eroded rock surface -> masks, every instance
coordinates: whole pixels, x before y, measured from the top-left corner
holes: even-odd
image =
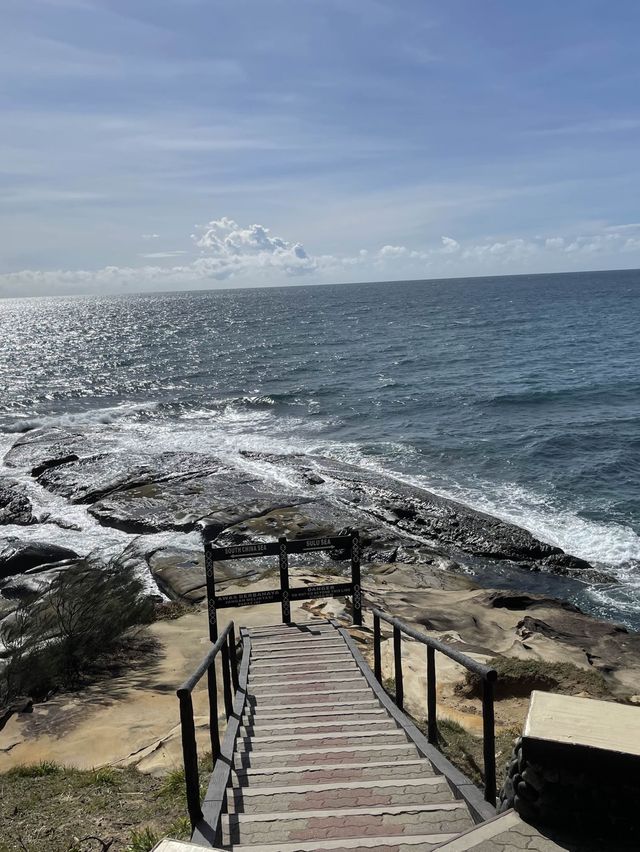
[[[587,562],[567,554],[560,548],[544,543],[522,528],[449,499],[441,497],[421,488],[406,484],[386,475],[327,458],[298,455],[285,456],[249,453],[247,455],[278,466],[294,467],[300,474],[301,480],[308,480],[311,462],[314,472],[324,483],[314,486],[319,496],[326,485],[340,502],[357,506],[360,511],[383,521],[409,536],[425,540],[440,548],[444,547],[485,558],[509,560],[532,567],[543,568],[556,572],[578,573],[592,567]]]
[[[150,484],[114,493],[90,507],[89,511],[100,523],[133,533],[146,533],[167,530],[190,531],[200,524],[211,538],[224,529],[245,519],[263,514],[274,508],[304,503],[305,497],[272,492],[266,489],[260,481],[238,472],[229,472],[221,475],[201,476],[184,480]]]
[[[74,503],[89,503],[97,501],[111,492],[125,490],[171,479],[175,479],[222,471],[226,467],[218,459],[201,454],[169,452],[164,454],[143,456],[132,453],[105,453],[80,459],[49,467],[38,476],[38,481],[43,487],[68,499]]]
[[[10,480],[2,480],[0,483],[0,525],[10,524],[15,525],[29,525],[37,522],[32,512],[32,504],[21,485]]]

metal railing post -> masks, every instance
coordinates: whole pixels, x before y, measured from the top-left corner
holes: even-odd
[[[233,701],[231,685],[230,662],[229,646],[226,639],[220,650],[221,654],[221,660],[223,683],[223,689],[226,720],[233,714]]]
[[[403,684],[402,661],[401,648],[401,631],[395,624],[393,628],[394,654],[395,695],[395,703],[401,711],[403,708],[403,699],[404,695]]]
[[[431,647],[427,645],[427,734],[428,742],[432,744],[436,744],[438,738],[436,708],[436,681],[435,650]]]
[[[281,600],[281,612],[282,622],[286,624],[291,624],[291,609],[289,579],[289,571],[287,545],[287,538],[283,536],[279,538],[279,564],[280,578]]]
[[[350,532],[351,538],[351,576],[352,598],[352,612],[353,624],[357,626],[362,626],[362,599],[361,576],[361,549],[360,534],[358,530],[353,530]]]
[[[200,801],[198,761],[192,698],[189,690],[179,690],[178,695],[179,700],[183,756],[184,763],[187,804],[191,826],[193,830],[202,817]]]
[[[238,670],[236,652],[236,646],[235,629],[232,621],[228,636],[230,660],[231,666],[231,672],[233,689],[234,693],[238,691]]]
[[[484,677],[482,702],[483,706],[483,741],[485,788],[485,800],[495,806],[496,800],[496,775],[495,742],[494,697],[493,681]]]
[[[213,767],[220,754],[220,739],[218,722],[217,689],[216,662],[214,657],[207,670],[207,684],[209,707],[209,728],[212,758]]]
[[[374,613],[373,617],[374,649],[374,672],[376,679],[380,682],[382,681],[381,666],[381,647],[380,642],[381,642],[380,619],[378,615]]]

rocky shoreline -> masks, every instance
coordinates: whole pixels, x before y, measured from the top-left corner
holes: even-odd
[[[538,577],[561,578],[564,585],[613,581],[602,570],[537,539],[524,529],[379,473],[318,456],[240,452],[235,463],[201,453],[172,452],[136,454],[106,443],[98,429],[37,428],[20,436],[4,457],[6,469],[22,474],[22,481],[0,480],[0,522],[7,534],[0,536],[0,618],[9,616],[24,592],[46,586],[48,578],[88,553],[74,549],[73,524],[45,513],[38,516],[29,498],[24,476],[69,504],[86,507],[86,512],[102,526],[128,534],[119,558],[153,578],[160,591],[171,598],[196,603],[205,596],[201,548],[194,545],[193,531],[226,544],[254,539],[273,540],[279,536],[298,537],[335,534],[350,526],[362,530],[364,563],[419,565],[418,573],[467,575],[480,585],[494,585],[498,573],[502,579],[500,585],[530,592],[540,585]],[[240,572],[255,579],[264,568],[258,564],[220,565],[221,576],[235,580]],[[64,547],[46,539],[51,524],[70,528]],[[157,542],[157,533],[171,534],[171,544]],[[26,527],[31,527],[28,538],[19,533]]]
[[[368,600],[485,660],[500,655],[526,661],[566,663],[602,678],[609,698],[640,702],[640,634],[595,618],[544,591],[612,580],[597,567],[541,541],[522,528],[379,473],[318,456],[239,453],[234,460],[193,452],[132,453],[106,441],[97,429],[38,428],[19,436],[4,458],[8,474],[0,483],[0,621],[11,618],[25,595],[46,589],[52,578],[89,555],[97,561],[105,556],[75,544],[78,528],[64,516],[39,512],[30,497],[30,482],[83,511],[104,530],[118,531],[123,545],[110,553],[164,596],[192,608],[189,618],[191,638],[200,630],[205,642],[205,576],[199,533],[224,544],[256,540],[336,534],[349,527],[361,529],[363,544],[363,589]],[[272,584],[275,567],[259,559],[217,564],[220,589],[262,588]],[[440,695],[451,717],[472,730],[480,717],[473,698],[460,691],[464,673],[446,665],[439,681]],[[299,583],[313,582],[319,576],[340,576],[348,566],[327,556],[297,558],[291,570]],[[424,666],[417,649],[407,648],[407,663],[413,674],[407,700],[419,707],[424,695]],[[500,725],[518,724],[527,701],[520,695],[504,695],[496,714]],[[28,721],[9,724],[10,743],[0,749],[11,762],[30,752],[16,745],[30,739]],[[348,617],[339,600],[304,604],[307,613]],[[264,607],[258,615],[253,609],[233,612],[240,624],[277,618]],[[173,701],[156,727],[159,738],[163,729],[175,729]],[[159,632],[181,648],[181,630],[168,625]],[[120,741],[109,761],[123,760],[127,744]],[[66,529],[64,545],[50,540],[53,529]],[[370,637],[366,629],[358,635],[366,651]],[[182,656],[191,662],[195,657],[191,647]],[[133,705],[141,699],[128,690]],[[187,672],[174,672],[176,682]],[[172,683],[157,688],[171,691]]]

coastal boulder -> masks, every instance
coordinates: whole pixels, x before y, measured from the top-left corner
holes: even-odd
[[[75,559],[79,556],[71,549],[50,543],[35,541],[25,541],[11,537],[0,541],[0,578],[5,578],[14,575],[23,574],[33,568],[70,559]]]
[[[12,524],[13,525],[29,525],[37,522],[32,513],[32,505],[22,486],[15,482],[8,480],[0,481],[0,525]]]
[[[161,547],[148,556],[149,569],[160,590],[173,600],[180,600],[186,603],[197,604],[207,597],[203,550],[194,550],[178,547]],[[222,594],[229,583],[250,583],[274,568],[278,558],[269,559],[248,559],[221,561],[216,563],[214,568],[217,594]]]

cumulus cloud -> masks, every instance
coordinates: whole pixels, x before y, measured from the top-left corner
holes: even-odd
[[[196,245],[206,253],[206,258],[202,261],[201,266],[213,270],[226,270],[228,274],[236,274],[242,270],[272,268],[281,270],[288,275],[304,274],[317,270],[317,261],[309,256],[301,243],[292,243],[280,237],[272,236],[269,228],[258,224],[242,227],[230,218],[224,217],[213,221],[200,228],[192,237]]]
[[[0,274],[0,296],[16,296],[211,288],[221,281],[228,286],[257,286],[309,280],[319,282],[441,277],[596,268],[605,264],[640,265],[640,223],[610,225],[588,233],[551,234],[528,238],[517,237],[477,240],[460,240],[443,235],[438,242],[418,248],[388,243],[377,248],[361,249],[349,255],[310,254],[302,244],[275,235],[264,225],[256,224],[245,226],[223,216],[197,228],[192,237],[193,250],[161,250],[155,234],[147,235],[159,248],[142,256],[150,260],[166,260],[169,265],[111,266],[96,270],[29,270]],[[179,264],[171,265],[170,260],[182,254],[192,254]]]

